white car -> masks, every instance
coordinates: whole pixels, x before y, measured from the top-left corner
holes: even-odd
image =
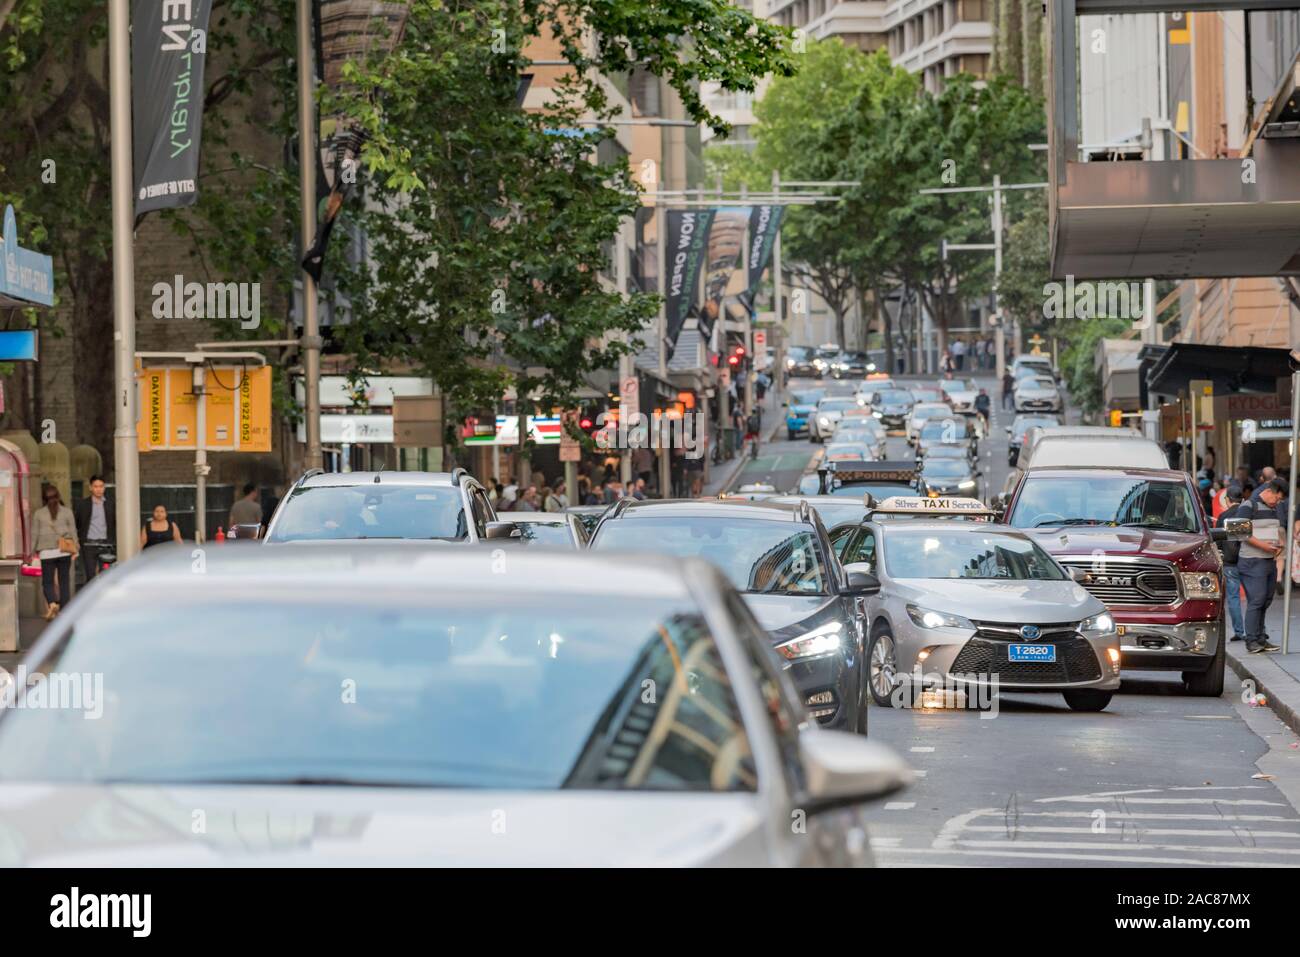
[[[872,856],[860,804],[908,784],[911,774],[894,753],[858,734],[824,729],[811,722],[768,636],[721,572],[703,560],[523,548],[511,551],[374,541],[208,550],[204,575],[195,575],[189,546],[161,546],[91,582],[26,653],[24,669],[84,680],[72,707],[39,707],[26,699],[38,685],[20,670],[16,705],[0,711],[0,866],[120,867],[385,866],[539,867],[867,865]],[[792,814],[809,817],[807,831],[790,827]]]
[[[877,457],[873,453],[873,449],[865,443],[845,440],[838,435],[832,440],[827,442],[822,458],[824,462],[839,461],[870,461]]]
[[[914,406],[906,425],[906,437],[909,444],[915,443],[922,427],[929,418],[950,418],[955,414],[953,408],[946,403],[926,402]]]
[[[857,442],[866,445],[871,451],[870,459],[884,459],[887,449],[887,433],[878,420],[870,416],[854,416],[842,418],[832,438],[832,442]]]
[[[1018,379],[1028,370],[1053,379],[1055,375],[1051,358],[1045,355],[1021,354],[1014,358],[1011,367],[1011,372],[1014,378]]]
[[[959,414],[975,414],[975,401],[978,394],[978,388],[972,380],[953,379],[940,381],[940,387],[953,411]]]
[[[1055,381],[1049,377],[1039,376],[1022,378],[1017,383],[1013,395],[1015,412],[1019,414],[1024,413],[1041,413],[1058,414],[1062,412],[1062,400]]]
[[[814,442],[822,442],[833,436],[835,430],[844,412],[849,409],[857,407],[855,398],[843,396],[828,396],[819,401],[815,411],[809,417],[808,425],[810,440]]]

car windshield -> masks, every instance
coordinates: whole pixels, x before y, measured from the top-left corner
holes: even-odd
[[[788,348],[789,357],[798,360],[805,360],[809,358],[813,355],[813,351],[810,347],[792,346]]]
[[[1055,389],[1055,382],[1050,379],[1042,377],[1037,377],[1030,379],[1026,379],[1022,381],[1022,385],[1027,385],[1032,388],[1036,388],[1046,390]]]
[[[293,490],[275,518],[268,541],[275,542],[357,539],[432,539],[465,540],[469,535],[459,489],[449,486],[407,486],[367,483],[349,486],[301,486]]]
[[[913,530],[891,527],[884,541],[885,565],[891,577],[897,579],[985,579],[1062,581],[1067,578],[1060,568],[1041,547],[1023,537],[1006,533],[925,529]]]
[[[927,458],[923,464],[922,472],[926,477],[949,478],[956,478],[963,477],[969,474],[969,467],[963,458]]]
[[[820,595],[826,592],[826,574],[812,530],[783,516],[781,521],[693,515],[687,516],[635,518],[606,522],[600,529],[591,547],[595,549],[645,550],[681,557],[699,557],[711,562],[724,572],[738,590],[749,593],[792,595]]]
[[[1012,426],[1012,436],[1021,440],[1030,428],[1039,427],[1057,427],[1060,423],[1055,417],[1045,416],[1021,416],[1016,418]]]
[[[856,401],[851,398],[834,398],[822,400],[817,407],[819,412],[842,412],[856,406]]]
[[[920,437],[925,440],[946,441],[957,441],[967,438],[967,429],[964,419],[953,417],[952,418],[934,419],[927,420],[920,432]]]
[[[876,440],[876,433],[866,428],[860,428],[855,425],[853,428],[846,429],[842,428],[836,431],[834,437],[837,443],[854,443],[868,445],[873,444]]]
[[[870,460],[871,456],[869,450],[861,444],[846,442],[837,442],[827,446],[824,457],[828,460],[846,460],[855,461]]]
[[[447,597],[409,589],[375,593],[338,588],[301,598],[260,589],[252,596],[176,603],[155,591],[146,598],[106,590],[55,657],[42,665],[53,676],[93,678],[100,714],[78,707],[16,707],[0,716],[0,780],[119,783],[380,785],[417,787],[554,789],[753,790],[755,779],[741,717],[711,632],[692,600],[661,595],[554,592],[513,599],[508,588]]]
[[[529,543],[575,547],[573,535],[567,523],[535,522],[514,522],[521,531],[522,540]]]
[[[945,404],[940,405],[931,405],[919,406],[913,409],[913,417],[920,421],[942,415],[952,415],[952,408]]]
[[[911,394],[904,390],[886,390],[888,391],[878,392],[875,397],[875,402],[882,404],[892,405],[912,403],[912,399]]]
[[[792,406],[815,406],[823,397],[823,393],[819,392],[796,392],[790,394],[789,404]]]
[[[1190,533],[1201,530],[1195,504],[1185,484],[1176,481],[1156,480],[1133,476],[1112,476],[1081,474],[1077,476],[1039,476],[1028,479],[1016,500],[1008,524],[1022,528],[1062,525],[1113,525],[1144,527]]]

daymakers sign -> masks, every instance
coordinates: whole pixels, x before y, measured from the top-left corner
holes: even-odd
[[[213,0],[134,0],[132,11],[132,80],[135,210],[137,217],[154,210],[192,205],[196,200],[203,104],[207,29]]]

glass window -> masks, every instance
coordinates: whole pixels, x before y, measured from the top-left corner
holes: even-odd
[[[507,590],[440,601],[403,592],[312,596],[311,602],[242,596],[239,628],[230,628],[230,597],[172,608],[166,599],[108,595],[46,667],[62,675],[102,675],[103,713],[96,721],[73,709],[11,709],[0,716],[0,780],[141,783],[336,783],[428,787],[549,789],[596,788],[703,791],[753,790],[756,782],[745,730],[712,634],[696,608],[684,598],[589,595],[512,599]]]
[[[568,523],[516,522],[517,527],[521,530],[522,540],[528,543],[574,547],[575,543],[571,532]]]
[[[860,535],[855,539],[844,553],[840,555],[841,563],[845,565],[856,563],[868,563],[874,570],[875,562],[875,535],[871,529],[863,528]]]
[[[926,420],[920,431],[920,437],[925,440],[948,441],[958,441],[967,438],[968,434],[965,420],[958,417],[951,417],[947,418],[931,418]]]
[[[908,530],[891,528],[885,548],[885,563],[891,578],[942,579],[959,579],[1065,580],[1065,574],[1043,549],[1028,539],[1005,533],[960,533],[934,529]]]
[[[814,531],[807,526],[788,521],[683,516],[656,518],[626,518],[605,523],[598,532],[593,542],[594,549],[648,550],[683,557],[698,557],[709,561],[723,571],[739,591],[764,594],[821,595],[827,592],[827,573],[818,549]]]
[[[295,488],[282,508],[269,538],[273,542],[358,539],[437,539],[464,540],[468,538],[468,529],[459,489],[449,486],[403,486],[366,483],[353,486],[306,486]]]
[[[1151,480],[1127,476],[1082,475],[1078,477],[1047,477],[1028,480],[1016,500],[1008,523],[1016,527],[1027,528],[1060,525],[1100,525],[1145,527],[1192,533],[1201,530],[1196,506],[1186,486],[1182,482]]]

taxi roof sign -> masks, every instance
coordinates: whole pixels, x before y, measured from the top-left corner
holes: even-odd
[[[967,497],[945,497],[933,498],[917,496],[892,496],[879,503],[873,510],[873,514],[954,516],[977,517],[992,517],[997,513],[978,500]]]

